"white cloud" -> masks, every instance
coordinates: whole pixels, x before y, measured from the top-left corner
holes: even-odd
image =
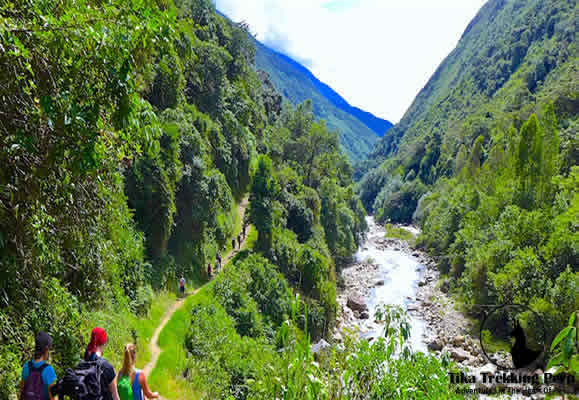
[[[454,48],[467,25],[486,0],[216,0],[216,7],[235,21],[246,20],[259,40],[287,54],[305,64],[319,79],[328,84],[352,104],[394,122],[398,121],[446,55]]]

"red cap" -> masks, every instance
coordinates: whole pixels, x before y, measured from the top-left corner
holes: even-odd
[[[90,343],[89,344],[87,348],[87,352],[90,354],[96,352],[97,347],[106,344],[107,340],[107,336],[106,332],[103,328],[97,327],[92,330]]]

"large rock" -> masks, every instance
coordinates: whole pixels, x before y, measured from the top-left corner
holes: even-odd
[[[435,351],[439,351],[442,350],[443,346],[438,340],[433,340],[427,344],[427,347],[431,350]]]
[[[364,300],[357,296],[349,296],[347,300],[347,305],[350,309],[361,312],[366,311],[368,310],[367,306],[364,301]]]
[[[360,313],[360,319],[361,319],[365,320],[370,318],[370,316],[368,312],[366,311]]]
[[[331,346],[328,342],[323,339],[322,339],[317,343],[312,345],[311,348],[312,353],[316,354],[325,350],[331,348]]]
[[[456,346],[461,346],[465,341],[465,337],[463,336],[456,336],[452,341],[452,343]]]
[[[452,349],[450,353],[451,358],[456,361],[459,362],[466,360],[470,357],[470,354],[462,349]]]

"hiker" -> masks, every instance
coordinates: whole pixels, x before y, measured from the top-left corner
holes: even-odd
[[[218,252],[217,251],[216,260],[218,264],[218,268],[221,269],[222,267],[222,260],[220,252]]]
[[[213,277],[212,276],[212,272],[211,263],[208,263],[207,273],[208,273],[209,278]]]
[[[235,250],[236,245],[236,241],[235,238],[232,238],[232,250]]]
[[[248,225],[246,220],[245,222],[244,220],[243,229],[243,236],[244,240],[246,237],[246,233],[247,225]]]
[[[181,297],[184,297],[185,293],[185,279],[183,275],[182,276],[179,282],[180,287],[180,291]]]
[[[44,332],[39,332],[35,339],[35,347],[33,359],[24,364],[22,370],[21,393],[20,400],[27,400],[37,399],[50,400],[54,398],[51,391],[57,381],[57,377],[53,367],[48,364],[50,350],[52,346],[52,339],[50,335]]]
[[[241,233],[240,233],[237,238],[238,244],[238,248],[241,249],[242,243],[242,238]]]
[[[116,374],[112,365],[107,360],[103,358],[103,352],[107,342],[107,336],[106,332],[103,328],[97,327],[92,330],[90,342],[85,352],[84,357],[84,361],[99,361],[102,373],[101,376],[100,383],[102,394],[102,400],[120,400],[117,388],[116,379]]]
[[[117,377],[119,397],[122,400],[143,400],[143,393],[146,399],[155,399],[159,398],[159,392],[152,392],[149,388],[145,374],[141,371],[135,368],[136,358],[136,346],[133,344],[127,344],[125,347],[123,365]]]

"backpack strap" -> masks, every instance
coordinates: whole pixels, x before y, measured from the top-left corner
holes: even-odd
[[[29,367],[29,373],[33,371],[38,371],[42,374],[45,368],[46,368],[49,366],[46,362],[44,363],[39,367],[35,367],[33,361],[29,361],[28,365]]]

